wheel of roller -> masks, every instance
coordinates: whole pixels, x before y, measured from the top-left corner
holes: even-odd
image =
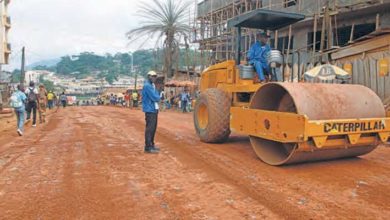
[[[227,94],[221,90],[216,88],[211,88],[202,93],[196,102],[194,110],[194,124],[196,132],[199,137],[201,141],[209,143],[218,143],[225,142],[228,138],[230,134],[230,114],[231,100]]]
[[[356,118],[381,118],[385,116],[383,105],[377,95],[369,89],[365,87],[357,85],[315,84],[305,83],[301,84],[293,83],[270,83],[261,87],[255,94],[252,99],[250,106],[251,108],[271,111],[288,112],[306,115],[311,120],[353,119]],[[316,149],[311,152],[305,152],[299,151],[299,146],[296,142],[287,144],[258,137],[250,136],[250,140],[253,148],[256,153],[261,160],[271,165],[281,165],[302,162],[334,159],[338,158],[353,157],[369,153],[377,147],[376,142],[366,146],[357,146],[350,148],[326,149]]]

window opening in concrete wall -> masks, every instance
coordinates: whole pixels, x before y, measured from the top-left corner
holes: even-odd
[[[351,33],[352,29],[352,26],[348,26],[344,27],[338,28],[337,33],[337,37],[336,35],[334,36],[335,44],[338,46],[343,46],[347,45],[350,40]],[[354,29],[353,38],[352,40],[354,40],[362,37],[375,31],[375,27],[376,27],[374,23],[369,23],[371,24],[363,24],[355,25]]]
[[[314,33],[313,32],[309,32],[308,35],[307,44],[308,50],[312,50],[313,46],[314,43],[315,43],[315,50],[318,51],[320,50],[321,40],[321,31],[317,31],[316,34],[316,42],[315,42],[313,42]],[[324,45],[327,45],[327,37],[325,34],[325,38]]]
[[[271,39],[270,42],[270,44],[271,48],[276,49],[280,51],[284,52],[283,49],[286,50],[288,49],[288,42],[289,37],[287,36],[283,37],[279,37],[278,40],[278,44],[279,45],[275,46],[275,39]],[[291,51],[294,47],[294,36],[291,37],[290,48],[289,48]]]

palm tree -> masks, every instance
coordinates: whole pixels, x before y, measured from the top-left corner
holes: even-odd
[[[131,30],[126,34],[131,43],[132,42],[146,36],[149,37],[144,43],[151,38],[157,37],[156,45],[163,40],[163,44],[165,57],[164,62],[164,72],[166,77],[173,77],[173,60],[179,61],[173,58],[178,56],[176,52],[182,39],[188,39],[188,35],[190,31],[190,27],[187,20],[188,16],[187,11],[191,3],[190,2],[186,2],[174,0],[164,0],[164,2],[160,2],[159,0],[153,0],[149,3],[143,3],[140,8],[138,15],[144,19],[141,24],[141,26]]]

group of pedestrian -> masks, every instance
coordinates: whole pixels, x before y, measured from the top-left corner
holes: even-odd
[[[36,127],[37,112],[38,112],[39,118],[39,122],[41,123],[45,123],[46,121],[46,108],[48,101],[48,93],[45,88],[44,85],[39,85],[39,89],[36,88],[34,82],[30,82],[29,87],[25,90],[26,98],[27,99],[26,103],[27,121],[30,121],[32,115],[32,127]]]
[[[192,103],[193,99],[187,88],[184,88],[182,92],[177,95],[174,95],[173,91],[170,91],[170,93],[168,96],[168,97],[161,96],[161,101],[166,109],[170,109],[175,108],[182,111],[183,113],[190,112],[192,108]]]
[[[125,107],[132,108],[136,108],[138,107],[139,99],[139,95],[137,90],[132,90],[134,91],[129,91],[124,94],[125,103]]]
[[[134,90],[135,91],[131,91],[121,94],[124,96],[119,96],[115,94],[111,94],[106,96],[105,101],[101,98],[100,97],[101,103],[102,105],[106,104],[107,105],[116,106],[120,106],[130,108],[137,108],[139,104],[139,96],[138,91]]]
[[[117,95],[111,94],[109,97],[110,105],[114,105],[114,106],[118,103],[119,103],[120,100],[119,99]]]
[[[10,102],[10,106],[14,108],[17,118],[17,133],[22,137],[24,130],[25,118],[27,123],[32,120],[32,127],[36,127],[37,121],[37,112],[39,117],[39,123],[46,123],[46,108],[53,109],[57,99],[57,96],[51,91],[47,91],[44,85],[40,85],[37,89],[34,82],[30,82],[29,87],[25,89],[23,85],[19,84],[16,91],[11,95]],[[66,106],[67,98],[64,92],[60,96],[60,101],[57,103],[61,103],[64,108]]]

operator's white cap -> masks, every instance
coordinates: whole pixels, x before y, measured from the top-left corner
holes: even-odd
[[[157,76],[157,73],[154,71],[150,71],[146,74],[149,76]]]

